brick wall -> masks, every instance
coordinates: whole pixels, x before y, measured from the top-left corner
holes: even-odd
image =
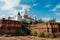
[[[2,19],[0,21],[0,33],[4,34],[5,33],[16,33],[16,31],[22,27],[22,26],[21,22],[17,21],[10,20]]]
[[[40,23],[36,24],[32,24],[31,27],[32,31],[34,28],[36,31],[40,31],[52,33],[59,33],[59,25],[58,24],[60,23]]]

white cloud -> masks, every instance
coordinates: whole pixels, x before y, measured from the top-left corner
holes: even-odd
[[[31,6],[30,5],[26,5],[22,4],[19,6],[23,9],[17,11],[20,11],[22,16],[24,15],[25,11],[25,10],[30,11]]]
[[[53,12],[57,11],[58,8],[60,8],[60,3],[59,5],[55,5],[57,6],[50,11],[54,11]]]
[[[6,15],[1,15],[0,18],[4,18],[5,16]]]
[[[21,0],[0,0],[1,3],[3,4],[4,3],[3,7],[1,4],[0,13],[1,11],[4,15],[9,14],[16,14],[17,10],[14,9],[14,7],[18,6],[20,1]]]
[[[46,5],[44,6],[48,8],[52,5],[48,4]]]
[[[36,2],[36,0],[31,0],[32,2]]]
[[[19,5],[20,0],[2,0],[5,4],[6,5],[2,6],[2,10],[8,10],[14,7]]]
[[[60,20],[56,20],[56,22],[60,23]]]
[[[56,14],[55,12],[56,16],[60,16],[60,12],[56,12]]]
[[[13,16],[17,14],[19,10],[21,12],[21,15],[24,15],[25,9],[27,9],[29,11],[29,8],[31,8],[31,6],[27,5],[20,4],[20,2],[21,0],[0,0],[0,3],[2,3],[0,7],[0,12],[1,12],[0,14],[2,13],[3,15],[5,15],[4,17],[6,17],[6,14],[7,16]],[[22,9],[17,10],[15,7],[21,7]],[[3,3],[4,3],[4,4]],[[3,4],[3,5],[2,4]],[[1,17],[0,18],[1,18]]]
[[[55,12],[53,13],[57,16],[60,16],[60,9],[59,11],[60,7],[60,4],[56,5],[53,9],[49,10],[50,11]]]
[[[29,12],[29,8],[32,8],[28,5],[20,5],[24,11],[25,10],[27,9]]]
[[[34,5],[33,3],[33,6],[37,6],[38,4],[39,3],[35,3]]]
[[[1,8],[4,4],[4,2],[0,1],[0,6]]]

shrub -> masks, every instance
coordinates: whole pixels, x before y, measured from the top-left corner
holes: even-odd
[[[4,34],[1,36],[5,37],[9,37],[13,35],[9,34]]]
[[[37,32],[34,30],[31,31],[31,36],[37,36]]]
[[[45,34],[44,32],[44,37],[48,37],[46,38],[51,37],[51,34],[47,32],[46,32]]]
[[[32,23],[35,24],[39,23],[37,20]]]
[[[8,35],[7,34],[3,34],[2,36],[7,37]]]
[[[30,30],[26,28],[22,28],[18,30],[17,30],[16,34],[19,35],[25,36],[26,35],[30,35]]]
[[[11,34],[7,34],[6,38],[7,37],[11,37],[13,35]]]
[[[3,35],[1,34],[0,34],[1,37]]]
[[[26,33],[24,29],[21,29],[17,31],[15,35],[24,35],[22,36],[26,35]]]
[[[22,19],[21,23],[23,24],[27,24],[27,21],[23,19]]]
[[[44,32],[40,32],[42,31],[38,32],[37,31],[37,36],[40,37],[44,37]]]

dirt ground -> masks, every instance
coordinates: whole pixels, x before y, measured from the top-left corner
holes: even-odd
[[[60,38],[44,38],[31,36],[17,36],[15,37],[0,37],[0,40],[60,40]]]

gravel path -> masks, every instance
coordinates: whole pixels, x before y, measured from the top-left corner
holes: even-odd
[[[17,36],[15,37],[0,37],[0,40],[60,40],[60,38],[44,38],[31,36]]]

